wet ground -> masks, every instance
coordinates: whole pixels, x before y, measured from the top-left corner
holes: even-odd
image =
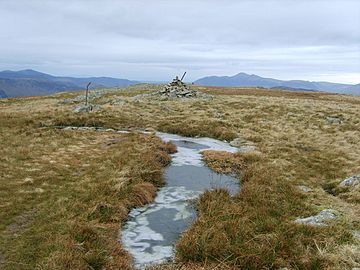
[[[133,257],[136,268],[142,269],[146,266],[159,263],[170,260],[173,258],[175,252],[174,247],[176,241],[183,232],[189,227],[196,217],[196,212],[193,206],[193,201],[202,193],[206,190],[217,188],[226,188],[232,194],[236,194],[239,190],[239,185],[238,180],[231,176],[222,174],[215,173],[203,163],[202,158],[201,151],[206,150],[215,150],[232,152],[236,152],[238,149],[220,141],[208,138],[188,138],[176,135],[161,133],[156,134],[165,141],[172,141],[177,147],[178,152],[172,155],[172,163],[166,169],[165,173],[166,185],[158,191],[157,196],[152,204],[132,210],[129,215],[129,220],[124,226],[121,233],[121,240],[124,246]]]

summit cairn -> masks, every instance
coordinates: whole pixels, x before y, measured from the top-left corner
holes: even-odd
[[[162,100],[163,99],[166,100],[166,99],[179,98],[189,98],[202,96],[203,94],[197,91],[193,90],[191,90],[189,86],[183,82],[183,78],[185,77],[186,73],[187,72],[185,72],[180,80],[178,76],[177,75],[173,81],[166,85],[165,85],[163,89],[155,93],[155,94],[160,96]]]
[[[180,79],[177,75],[170,83],[166,85],[161,89],[155,92],[141,94],[132,98],[136,102],[141,102],[145,99],[160,101],[172,100],[177,99],[186,100],[195,99],[212,100],[213,98],[212,96],[192,89],[185,83],[183,81],[186,71]]]

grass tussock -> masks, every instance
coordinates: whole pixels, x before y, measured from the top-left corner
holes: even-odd
[[[251,164],[260,159],[259,154],[255,152],[245,153],[232,153],[221,151],[206,150],[202,152],[203,159],[210,168],[215,171],[219,173],[224,173],[226,174],[231,173],[235,173],[240,174],[244,173],[244,170],[248,164]]]
[[[168,133],[176,134],[180,134],[184,136],[191,137],[211,137],[216,138],[222,140],[230,141],[236,137],[236,133],[229,128],[227,123],[217,120],[205,120],[195,121],[187,120],[184,124],[184,120],[178,122],[174,121],[168,122],[170,121],[163,121],[158,124],[158,129]]]

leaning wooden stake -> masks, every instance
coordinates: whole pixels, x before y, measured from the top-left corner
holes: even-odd
[[[187,72],[184,72],[184,73],[180,81],[182,81],[184,78]]]
[[[86,102],[85,106],[89,105],[88,104],[88,93],[89,87],[91,83],[90,81],[87,85],[86,90]]]

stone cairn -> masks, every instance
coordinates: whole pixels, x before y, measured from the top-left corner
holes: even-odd
[[[185,76],[186,72],[185,72],[181,80],[177,75],[176,77],[173,81],[166,85],[165,86],[162,90],[159,91],[155,94],[159,95],[164,98],[189,98],[199,96],[200,93],[194,90],[190,90],[189,86],[185,84],[182,80]]]

